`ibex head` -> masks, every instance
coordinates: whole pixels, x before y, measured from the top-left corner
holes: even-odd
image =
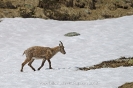
[[[66,54],[64,47],[62,42],[60,40],[59,48],[60,46],[60,51],[62,54]]]

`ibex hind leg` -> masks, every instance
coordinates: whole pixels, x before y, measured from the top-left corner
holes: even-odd
[[[23,63],[22,62],[21,70],[19,71],[23,72],[23,68],[25,65],[26,64],[30,61],[27,57]]]
[[[36,71],[34,67],[31,65],[34,60],[35,59],[31,59],[28,64],[28,67],[29,65],[32,69],[32,70]]]

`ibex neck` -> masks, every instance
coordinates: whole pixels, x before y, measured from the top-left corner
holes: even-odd
[[[53,48],[52,49],[53,56],[60,51],[60,47],[58,46],[57,46]]]

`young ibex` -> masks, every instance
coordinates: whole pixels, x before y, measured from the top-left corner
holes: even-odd
[[[59,46],[57,46],[53,48],[47,47],[35,46],[31,47],[24,51],[23,56],[25,53],[26,57],[26,58],[24,62],[22,63],[21,72],[23,72],[23,69],[24,65],[28,63],[28,64],[35,72],[35,68],[31,65],[35,58],[36,59],[42,59],[42,63],[40,67],[37,69],[39,70],[43,67],[46,60],[49,62],[49,69],[52,69],[51,65],[51,61],[50,60],[56,53],[61,52],[62,54],[66,54],[65,50],[64,49],[63,42],[62,44],[61,40]]]

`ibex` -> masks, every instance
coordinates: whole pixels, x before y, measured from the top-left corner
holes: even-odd
[[[49,69],[52,69],[51,65],[51,61],[50,60],[53,56],[59,52],[63,53],[61,54],[66,54],[65,50],[64,49],[63,42],[62,44],[61,40],[59,46],[57,46],[53,48],[48,47],[36,46],[31,47],[24,51],[23,56],[25,53],[26,57],[26,58],[24,62],[22,63],[21,72],[23,72],[23,69],[24,65],[28,63],[28,64],[32,69],[32,70],[36,71],[34,67],[31,65],[32,63],[35,59],[42,59],[42,63],[40,67],[37,69],[39,70],[43,67],[46,60],[49,62]]]

